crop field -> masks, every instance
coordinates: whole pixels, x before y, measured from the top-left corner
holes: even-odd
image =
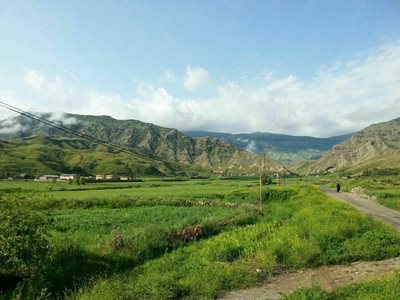
[[[5,233],[0,251],[0,283],[0,299],[214,299],[233,289],[254,286],[267,278],[284,270],[292,270],[327,264],[336,264],[362,260],[378,260],[400,255],[400,235],[381,222],[361,214],[345,204],[334,201],[321,193],[317,187],[309,183],[298,184],[294,180],[288,185],[272,185],[263,187],[264,203],[264,215],[260,214],[258,207],[259,193],[257,179],[223,180],[216,179],[178,180],[149,178],[139,182],[115,183],[90,183],[83,185],[18,181],[0,181],[0,230]]]

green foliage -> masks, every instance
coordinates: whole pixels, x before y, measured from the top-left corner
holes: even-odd
[[[80,177],[81,176],[77,176],[73,179],[75,180],[73,180],[76,185],[80,185],[81,184]]]
[[[36,271],[43,261],[48,248],[48,242],[46,236],[46,227],[47,223],[45,218],[37,213],[23,208],[17,205],[3,204],[0,210],[0,271],[7,271],[15,274],[19,276],[29,276]]]
[[[321,288],[322,287],[316,286],[312,286],[314,287],[302,288],[301,288],[297,290],[293,293],[288,296],[283,297],[283,300],[333,300],[333,298],[329,295],[330,294]],[[343,299],[345,298],[340,298]]]
[[[109,279],[103,279],[96,282],[87,290],[81,290],[77,297],[79,299],[90,299],[102,297],[109,299],[133,298],[138,299],[169,299],[183,297],[197,299],[216,298],[223,291],[252,285],[270,275],[276,266],[283,266],[287,268],[297,268],[325,264],[343,263],[363,259],[380,259],[384,257],[396,256],[400,254],[400,236],[382,224],[360,214],[346,205],[330,200],[314,188],[305,186],[290,189],[285,200],[278,196],[269,202],[267,214],[255,224],[240,228],[236,228],[213,237],[179,249],[158,259],[149,261],[129,273]],[[320,291],[312,291],[305,294],[319,296],[325,294]],[[371,244],[370,249],[365,254],[360,250]],[[276,194],[283,193],[284,188],[278,188]]]
[[[264,187],[265,199],[265,213],[263,217],[256,212],[259,189],[257,179],[228,181],[214,180],[163,181],[163,179],[147,179],[139,183],[88,183],[84,186],[77,185],[24,182],[14,183],[0,183],[2,201],[11,203],[16,201],[25,207],[48,212],[54,221],[49,234],[50,249],[38,273],[28,279],[14,294],[14,298],[32,299],[40,297],[83,299],[121,299],[216,298],[226,290],[254,285],[270,276],[278,269],[293,269],[316,265],[342,263],[365,259],[373,260],[400,255],[400,237],[388,227],[355,211],[348,206],[329,199],[315,187],[297,185]]]
[[[264,175],[263,177],[262,175],[261,181],[262,185],[267,185],[272,184],[273,181],[272,176],[270,176]]]
[[[161,206],[151,207],[135,207],[123,209],[58,210],[52,213],[53,223],[50,242],[53,246],[50,254],[44,263],[40,275],[28,282],[20,292],[23,298],[31,299],[37,297],[39,292],[46,289],[47,293],[53,297],[59,297],[65,289],[72,289],[77,286],[85,285],[88,279],[101,275],[107,277],[115,273],[124,272],[131,270],[143,263],[161,256],[173,250],[194,242],[190,235],[197,232],[190,229],[200,227],[204,229],[200,238],[207,238],[234,226],[253,222],[252,212],[240,208],[228,209],[217,207],[185,207]]]
[[[386,276],[382,278],[354,284],[339,288],[331,292],[327,292],[317,285],[309,288],[302,288],[297,290],[293,293],[283,298],[285,300],[340,300],[344,299],[365,300],[394,300],[399,299],[400,291],[400,273],[398,272],[395,274]]]

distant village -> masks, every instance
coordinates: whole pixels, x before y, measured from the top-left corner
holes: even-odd
[[[81,176],[77,174],[60,174],[62,175],[51,174],[34,177],[35,176],[30,176],[26,174],[22,174],[16,175],[11,176],[3,177],[3,179],[11,180],[18,179],[32,179],[35,181],[52,182],[56,181],[63,182],[68,182],[75,181],[78,179],[84,179],[89,182],[98,181],[98,182],[103,181],[129,181],[138,180],[135,178],[130,176],[114,174],[99,174],[92,176]]]
[[[121,176],[117,174],[97,174],[99,175],[83,177],[90,181],[94,181],[92,180],[99,181],[128,181],[133,179],[135,179],[128,176]],[[36,181],[73,181],[77,179],[79,177],[83,178],[77,174],[63,174],[59,175],[44,175],[39,177],[34,180]]]

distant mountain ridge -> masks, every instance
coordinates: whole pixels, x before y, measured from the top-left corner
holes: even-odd
[[[329,150],[335,145],[340,143],[350,138],[352,134],[337,136],[326,138],[319,138],[308,136],[293,136],[281,134],[267,133],[260,132],[240,134],[223,133],[219,132],[195,131],[185,131],[186,134],[192,137],[214,137],[234,145],[242,149],[258,154],[265,154],[272,159],[284,164],[289,165],[300,161],[317,159],[321,157],[323,153]]]
[[[352,138],[344,142],[333,147],[331,151],[322,156],[318,161],[313,164],[307,166],[307,172],[312,173],[324,172],[328,170],[332,171],[336,171],[341,169],[350,168],[359,172],[369,167],[380,168],[400,167],[399,159],[400,151],[400,117],[389,121],[371,125],[353,135]]]
[[[147,158],[154,161],[166,163],[178,164],[182,166],[207,169],[216,172],[229,172],[236,173],[257,172],[260,159],[257,155],[240,149],[216,138],[208,137],[192,138],[175,129],[162,127],[135,120],[118,120],[108,116],[97,116],[66,114],[62,117],[66,121],[64,125],[79,132],[132,149],[137,152],[137,158]],[[51,137],[55,143],[55,138],[65,138],[76,139],[76,137],[57,129],[49,127],[35,120],[30,119],[24,116],[19,116],[10,120],[0,121],[0,140],[13,142],[18,144],[21,139],[36,137]],[[270,161],[268,166],[273,170],[278,170],[282,168],[280,164]],[[48,119],[52,118],[52,114],[43,114],[42,116]],[[96,169],[93,165],[90,169]]]

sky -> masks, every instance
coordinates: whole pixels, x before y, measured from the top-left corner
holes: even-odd
[[[267,132],[324,137],[354,132],[371,124],[400,117],[400,0],[300,0],[185,0],[89,1],[0,0],[0,100],[24,110],[35,112],[55,112],[54,116],[61,116],[60,112],[101,115],[108,115],[120,119],[135,119],[181,130],[204,130],[236,133]],[[0,120],[14,115],[0,107]]]

